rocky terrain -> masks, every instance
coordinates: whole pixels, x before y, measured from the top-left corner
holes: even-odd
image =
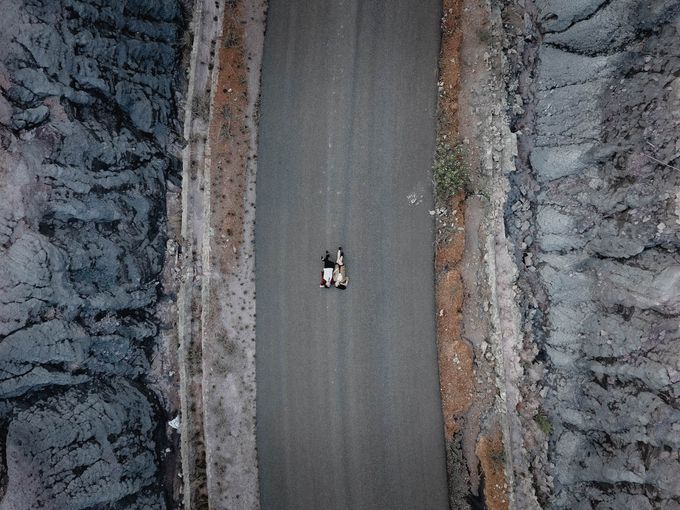
[[[517,0],[503,4],[511,128],[518,135],[517,171],[511,174],[505,221],[519,272],[517,282],[522,316],[524,385],[522,404],[517,408],[523,421],[523,449],[529,460],[534,494],[517,493],[516,508],[603,509],[680,509],[680,440],[678,320],[680,313],[680,256],[677,251],[680,231],[680,143],[677,138],[680,119],[680,3],[676,0],[585,0],[570,2],[558,0]]]
[[[165,195],[168,182],[178,183],[177,132],[178,34],[185,20],[179,2],[170,0],[130,0],[123,2],[103,2],[96,0],[1,0],[0,9],[0,276],[0,508],[7,510],[34,508],[72,509],[89,508],[154,509],[167,507],[173,488],[162,484],[162,466],[167,441],[163,397],[155,392],[150,377],[160,322],[154,317],[166,247]]]

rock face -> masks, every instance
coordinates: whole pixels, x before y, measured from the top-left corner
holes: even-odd
[[[520,135],[520,159],[508,204],[507,227],[516,243],[526,331],[539,350],[528,371],[544,365],[542,409],[537,410],[536,418],[549,433],[548,465],[534,467],[540,500],[554,509],[625,509],[680,508],[680,407],[680,358],[678,320],[680,313],[680,141],[680,2],[673,0],[581,0],[577,1],[539,0],[525,3],[523,28],[516,32],[518,53],[510,57],[519,76],[524,111],[514,119]],[[541,481],[553,477],[552,489]]]
[[[165,508],[165,496],[160,486],[160,451],[165,433],[165,416],[146,383],[157,327],[153,314],[165,247],[165,193],[167,178],[175,179],[177,163],[171,155],[178,131],[175,97],[178,29],[183,22],[178,2],[171,0],[0,0],[0,222],[0,508],[10,510],[21,508]]]

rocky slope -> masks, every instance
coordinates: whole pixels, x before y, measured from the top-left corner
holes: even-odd
[[[165,250],[165,195],[167,179],[176,179],[178,162],[172,156],[178,128],[175,98],[178,29],[183,22],[179,2],[163,0],[129,0],[121,3],[92,0],[0,0],[0,42],[0,336],[0,509],[26,508],[165,508],[167,498],[159,484],[167,418],[147,381],[158,325],[153,315]]]
[[[680,363],[678,320],[680,313],[680,256],[677,251],[680,231],[680,143],[677,138],[680,119],[680,3],[676,0],[586,0],[570,2],[555,0],[516,1],[504,5],[504,20],[509,33],[506,50],[511,67],[510,93],[520,151],[507,205],[506,227],[515,243],[524,322],[524,367],[527,378],[522,413],[526,424],[524,443],[532,459],[534,486],[541,506],[564,509],[680,509],[680,410],[678,406]],[[541,445],[541,436],[548,439],[547,456]]]

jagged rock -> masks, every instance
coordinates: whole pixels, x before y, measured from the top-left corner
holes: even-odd
[[[539,19],[545,32],[559,31],[563,31],[575,23],[583,20],[591,16],[602,6],[607,3],[607,0],[573,0],[569,2],[565,2],[561,0],[536,0],[536,4],[540,12]]]
[[[535,117],[518,139],[526,157],[519,160],[511,197],[527,196],[530,202],[533,272],[522,263],[527,260],[527,232],[517,225],[527,221],[520,208],[509,208],[506,225],[515,242],[520,287],[526,291],[525,322],[541,352],[540,367],[544,367],[542,405],[552,429],[548,450],[553,469],[535,470],[535,486],[542,502],[554,509],[582,509],[677,508],[680,501],[680,413],[676,404],[680,389],[680,361],[678,320],[680,313],[680,255],[677,250],[680,231],[676,191],[680,182],[677,136],[680,102],[676,75],[680,74],[680,2],[664,0],[581,0],[570,2],[535,0],[541,45],[536,51],[535,79],[524,91],[522,99]],[[536,439],[527,435],[524,443],[531,446]],[[541,313],[531,313],[535,301]],[[554,479],[551,494],[544,489]],[[524,191],[538,189],[534,196]]]
[[[127,382],[114,382],[96,385],[76,386],[61,394],[37,400],[16,410],[7,430],[6,451],[8,482],[6,495],[0,503],[0,510],[12,510],[20,508],[79,509],[100,505],[114,504],[157,483],[156,469],[157,446],[152,438],[158,424],[153,421],[154,412],[147,397]],[[164,508],[163,500],[156,496],[154,509]],[[117,504],[114,508],[129,508]]]
[[[12,127],[19,130],[32,128],[44,122],[49,117],[49,108],[45,105],[41,105],[34,108],[30,108],[19,112],[12,117]]]
[[[25,508],[164,508],[166,497],[160,483],[160,449],[167,418],[156,403],[156,396],[145,387],[157,328],[153,316],[165,247],[165,184],[176,165],[172,156],[179,132],[176,107],[178,29],[183,25],[178,1],[148,0],[103,3],[98,0],[0,0],[0,166],[4,175],[0,183],[0,429],[7,431],[7,441],[0,441],[7,486],[0,502],[2,510]]]

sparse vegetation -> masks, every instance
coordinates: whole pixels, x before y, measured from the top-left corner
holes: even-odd
[[[227,124],[222,124],[220,127],[219,136],[222,141],[226,140],[232,137],[231,127]]]
[[[232,118],[232,112],[230,106],[227,104],[223,104],[221,110],[222,116],[225,120],[230,121]]]
[[[237,46],[239,42],[239,40],[237,36],[233,31],[229,31],[226,35],[223,40],[223,47],[226,49],[232,48]]]
[[[500,449],[496,449],[491,452],[490,458],[496,469],[503,469],[506,461],[505,450],[503,447],[502,442],[500,445]]]
[[[191,30],[187,30],[182,33],[180,40],[180,47],[182,52],[190,52],[193,44],[194,35]]]
[[[205,120],[208,120],[210,111],[210,103],[211,101],[210,96],[207,92],[206,94],[194,96],[192,100],[192,111],[194,115],[199,117]]]
[[[541,431],[547,436],[551,434],[552,430],[552,425],[547,416],[543,413],[539,413],[534,416],[534,420],[537,424]]]
[[[464,190],[467,187],[469,171],[466,159],[467,153],[463,145],[461,144],[452,145],[446,142],[440,141],[437,146],[433,168],[433,176],[437,198],[442,201],[446,201],[460,191]]]
[[[195,143],[203,141],[205,141],[205,135],[201,133],[196,132],[192,132],[189,138],[189,143]]]
[[[193,368],[199,368],[202,361],[202,349],[200,343],[196,342],[192,342],[188,349],[187,358],[189,366]]]
[[[192,49],[194,36],[193,32],[190,30],[185,30],[181,35],[178,45],[178,52],[180,56],[181,60],[181,67],[184,68],[186,73],[190,72],[189,71],[190,65],[190,57]]]

